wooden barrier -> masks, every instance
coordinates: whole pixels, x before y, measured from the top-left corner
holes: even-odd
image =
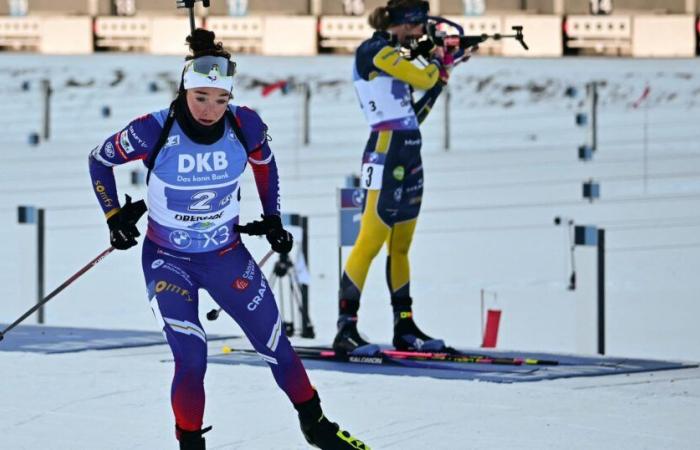
[[[474,35],[503,33],[503,22],[501,16],[447,16],[445,18],[458,24],[464,28],[464,35]],[[502,54],[502,41],[488,40],[479,45],[479,54]]]
[[[565,49],[578,51],[641,57],[694,57],[697,51],[699,30],[695,15],[660,15],[566,16],[547,15],[481,16],[446,16],[462,26],[466,35],[495,34],[512,34],[512,26],[522,25],[530,51],[523,50],[515,40],[488,40],[480,45],[480,54],[500,54],[504,56],[558,57]],[[126,51],[142,51],[157,54],[185,54],[184,40],[189,33],[189,25],[185,16],[172,16],[100,17],[93,18],[86,16],[46,16],[0,17],[0,48],[56,54],[84,54],[92,52],[93,48]],[[214,16],[206,18],[206,24],[231,51],[275,55],[314,55],[320,50],[336,50],[353,52],[361,42],[374,33],[365,16],[248,16],[244,17]]]
[[[92,18],[85,16],[49,16],[41,19],[39,52],[46,54],[88,54],[93,52],[93,41]]]
[[[317,37],[317,21],[315,16],[264,16],[264,29],[262,51],[263,55],[296,56],[307,56],[316,55],[318,50]]]
[[[184,17],[167,17],[153,17],[152,21],[150,43],[150,51],[152,54],[175,55],[185,55],[188,51],[185,39],[190,33],[190,28],[189,21]],[[197,26],[201,26],[201,18],[196,18],[196,22]]]
[[[520,43],[513,39],[507,39],[503,41],[503,56],[532,57],[558,57],[563,54],[562,37],[562,20],[561,16],[555,15],[523,15],[519,16],[505,16],[503,23],[503,34],[513,34],[512,26],[523,26],[524,38],[530,50],[523,49]]]
[[[0,47],[5,47],[14,50],[38,50],[40,43],[41,36],[40,31],[41,19],[37,17],[0,17]]]
[[[96,17],[94,29],[95,37],[95,48],[110,49],[124,51],[133,50],[142,51],[146,51],[150,50],[150,42],[152,30],[151,18],[139,17],[118,17],[107,16],[103,17]]]
[[[350,52],[354,52],[357,47],[363,41],[371,36],[374,30],[370,27],[367,21],[367,17],[362,16],[358,17],[344,16],[321,16],[319,20],[318,31],[319,29],[319,45],[321,49],[342,50]]]
[[[234,17],[224,17],[215,16],[206,18],[206,28],[216,33],[217,39],[222,41],[227,49],[237,53],[261,53],[263,44],[264,24],[262,16]]]
[[[565,46],[570,49],[576,49],[598,53],[630,55],[632,46],[632,17],[628,15],[596,16],[572,15],[566,17],[564,25],[565,41]]]
[[[691,15],[656,15],[652,16],[633,16],[633,37],[632,56],[637,57],[695,57],[695,41],[696,37],[695,24],[695,17]]]

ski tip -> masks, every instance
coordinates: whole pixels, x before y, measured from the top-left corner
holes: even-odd
[[[225,345],[222,347],[222,351],[224,354],[228,354],[233,352],[233,349],[230,347]]]

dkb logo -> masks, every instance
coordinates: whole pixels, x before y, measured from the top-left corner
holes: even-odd
[[[210,172],[216,170],[224,170],[229,166],[226,157],[226,153],[223,151],[199,153],[194,155],[182,154],[178,156],[178,173],[189,173],[194,170],[197,172]]]

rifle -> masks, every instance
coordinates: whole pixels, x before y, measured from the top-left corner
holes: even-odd
[[[511,38],[517,40],[525,50],[530,50],[524,40],[523,26],[512,26],[513,34],[503,34],[499,33],[491,34],[483,33],[479,35],[465,35],[464,30],[462,26],[446,18],[435,16],[429,16],[425,26],[427,39],[412,43],[409,49],[410,51],[409,59],[414,59],[419,56],[428,58],[432,49],[436,46],[443,47],[449,52],[454,53],[455,64],[467,60],[470,55],[467,50],[477,46],[484,41],[491,39],[496,40],[509,39]],[[441,29],[441,25],[449,27],[457,31],[451,34]]]
[[[206,9],[210,6],[210,0],[176,0],[176,5],[177,9],[188,8],[189,10],[189,15],[191,31],[193,34],[196,27],[195,25],[194,12],[194,6],[196,2],[201,1]]]

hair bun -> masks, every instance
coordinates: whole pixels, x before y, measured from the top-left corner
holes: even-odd
[[[368,22],[371,27],[377,30],[386,30],[390,24],[389,8],[384,6],[376,7],[368,17]],[[391,2],[388,3],[391,4]]]
[[[218,47],[215,42],[215,33],[211,31],[197,27],[191,35],[186,38],[186,40],[192,52],[196,54],[205,51],[210,50],[214,50]]]
[[[232,55],[224,49],[222,42],[215,42],[216,37],[214,32],[201,28],[196,28],[193,33],[186,38],[188,44],[192,54],[184,58],[187,60],[207,55],[220,56],[230,59]]]

